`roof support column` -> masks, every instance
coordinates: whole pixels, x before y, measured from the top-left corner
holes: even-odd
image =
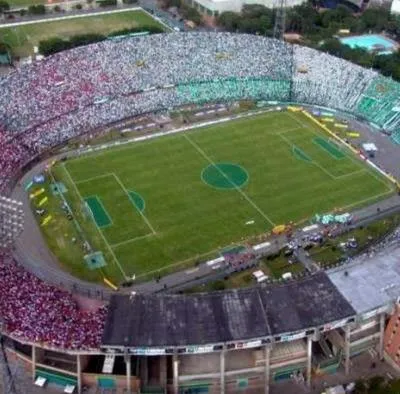
[[[312,338],[313,337],[309,336],[307,338],[307,362],[306,381],[307,387],[310,387],[311,385],[311,378],[312,358]]]
[[[36,379],[36,347],[33,343],[32,348],[32,379],[34,383]]]
[[[350,325],[346,325],[345,328],[344,348],[345,366],[345,374],[348,375],[350,370]]]
[[[270,378],[270,345],[266,345],[264,348],[265,367],[264,372],[264,392],[265,394],[269,394]]]
[[[163,355],[161,356],[160,357],[160,384],[166,391],[167,387],[167,356]]]
[[[77,366],[77,390],[78,394],[81,394],[82,390],[82,379],[81,362],[81,358],[80,354],[77,354],[77,360],[76,358]]]
[[[379,347],[378,352],[380,360],[383,360],[384,356],[384,344],[385,326],[385,312],[384,312],[380,314],[380,328]]]
[[[131,380],[131,355],[127,354],[125,354],[124,359],[125,359],[126,367],[126,381],[127,393],[130,394],[131,394],[132,390],[131,385],[132,378]]]
[[[225,355],[226,351],[224,346],[220,353],[220,392],[221,394],[225,394]]]
[[[179,380],[178,382],[179,376],[179,364],[178,355],[179,354],[175,353],[173,355],[173,392],[174,394],[178,394],[179,390]]]

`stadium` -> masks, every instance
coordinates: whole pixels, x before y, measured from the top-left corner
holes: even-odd
[[[163,275],[196,272],[203,264],[216,272],[245,269],[273,246],[264,239],[280,240],[277,228],[285,227],[306,232],[312,216],[332,213],[340,218],[355,210],[355,226],[368,219],[359,213],[382,217],[397,210],[400,171],[396,162],[400,141],[400,85],[387,77],[313,49],[258,36],[224,33],[171,33],[112,40],[68,50],[20,68],[0,79],[0,177],[1,323],[3,360],[14,359],[32,378],[32,387],[50,385],[78,392],[154,392],[189,393],[270,392],[270,383],[298,377],[309,387],[315,377],[342,369],[349,374],[353,356],[372,351],[396,366],[400,341],[397,329],[400,282],[398,232],[388,235],[373,251],[326,270],[312,268],[291,276],[240,289],[186,295],[167,284]],[[373,158],[331,128],[336,125],[360,129],[384,154]],[[155,288],[151,292],[145,283],[154,279]],[[323,223],[313,223],[312,229],[324,229]]]

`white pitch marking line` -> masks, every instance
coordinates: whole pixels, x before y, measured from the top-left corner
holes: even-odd
[[[313,163],[322,170],[328,174],[334,179],[340,179],[357,174],[363,172],[365,172],[370,173],[368,168],[364,168],[366,167],[360,165],[360,163],[356,162],[354,163],[361,169],[349,173],[337,176],[336,176],[332,174],[318,163],[314,160],[312,160],[312,164]],[[296,120],[299,124],[303,125],[302,128],[309,128],[304,123],[292,116],[292,114],[288,114],[290,115],[292,119]],[[311,130],[315,135],[319,136],[321,134],[312,128],[312,130]],[[354,162],[351,155],[346,155],[346,157],[348,157]],[[285,138],[286,137],[279,135],[282,133],[275,133],[278,135],[283,138]],[[288,142],[291,140],[287,140]]]
[[[304,128],[301,126],[297,127],[296,127],[284,130],[277,132],[272,132],[267,134],[277,135],[281,135],[289,132],[300,130]]]
[[[372,176],[386,186],[386,189],[391,190],[393,193],[394,189],[391,184],[390,186],[389,186],[386,179],[385,180],[380,177],[374,169],[373,169],[369,166],[364,166],[362,162],[360,162],[354,154],[346,154],[346,158],[347,157],[355,164],[360,168],[361,168],[365,169],[368,174]],[[315,135],[320,136],[321,134],[324,135],[318,127],[314,124],[310,124],[309,126],[302,121],[298,119],[293,115],[291,113],[287,112],[288,117],[289,116],[299,124],[306,128],[311,130]]]
[[[335,179],[337,178],[333,175],[318,163],[314,160],[312,158],[311,164],[315,165],[317,167],[330,177],[333,179]],[[287,138],[284,136],[278,133],[279,137],[285,141],[288,144],[292,147],[296,145],[295,144]]]
[[[340,208],[345,209],[347,209],[352,207],[361,205],[365,203],[366,202],[376,199],[380,199],[380,198],[393,193],[392,192],[390,189],[390,191],[384,192],[370,197],[362,200],[360,200],[351,204],[350,204]]]
[[[104,174],[95,176],[85,179],[78,181],[73,182],[77,185],[83,183],[91,182],[91,181],[99,179],[106,177],[114,176],[113,175],[113,173],[106,173]]]
[[[118,243],[110,245],[112,249],[113,248],[116,248],[123,245],[130,243],[132,243],[139,240],[156,235],[153,232],[145,235],[132,238]]]
[[[122,267],[118,259],[109,244],[101,230],[98,226],[94,219],[93,221],[98,231],[104,242],[105,243],[118,266],[126,281],[128,277]],[[70,174],[65,165],[65,163],[62,164],[62,165],[66,173],[76,192],[82,203],[84,203],[84,200]]]
[[[184,138],[198,151],[201,155],[223,175],[245,199],[264,217],[272,226],[275,226],[275,224],[247,195],[236,185],[227,177],[225,173],[218,168],[215,162],[210,158],[207,155],[196,143],[192,141],[186,133],[183,133]]]
[[[156,233],[155,229],[153,227],[150,222],[140,209],[137,208],[135,204],[136,209],[142,217],[145,222],[152,232],[154,236]],[[115,178],[123,190],[126,194],[130,201],[132,202],[130,197],[129,194],[129,193],[119,178],[115,173],[112,173]]]
[[[346,177],[355,175],[361,173],[366,172],[364,173],[368,173],[368,170],[365,168],[360,168],[362,169],[358,170],[345,174],[337,176],[335,176],[335,179],[339,179],[346,178]]]

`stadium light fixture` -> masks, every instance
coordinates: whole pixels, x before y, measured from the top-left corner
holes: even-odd
[[[22,232],[24,225],[24,213],[23,209],[22,202],[17,201],[0,195],[0,249],[6,249],[12,247],[15,241]]]

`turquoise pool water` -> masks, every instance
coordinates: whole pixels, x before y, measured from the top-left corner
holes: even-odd
[[[357,36],[342,38],[339,40],[344,44],[348,45],[352,48],[360,47],[369,51],[373,50],[377,47],[384,48],[379,52],[382,54],[389,54],[396,50],[395,43],[381,35],[361,35]]]

